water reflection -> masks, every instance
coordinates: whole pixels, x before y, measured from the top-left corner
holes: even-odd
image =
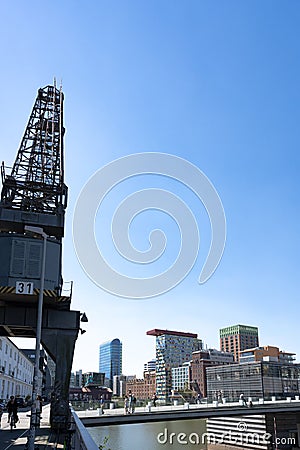
[[[166,450],[189,449],[206,450],[206,445],[201,443],[201,439],[206,430],[206,419],[189,419],[191,420],[158,422],[152,423],[119,425],[95,427],[87,428],[97,445],[105,443],[105,438],[109,438],[104,448],[106,450]]]

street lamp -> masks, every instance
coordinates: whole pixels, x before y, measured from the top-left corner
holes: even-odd
[[[42,393],[40,391],[41,386],[39,386],[39,370],[40,350],[41,340],[42,324],[43,302],[43,296],[45,276],[46,257],[46,253],[47,239],[48,235],[44,232],[42,228],[33,226],[29,226],[25,225],[24,230],[34,235],[42,236],[43,240],[43,245],[42,264],[40,282],[40,286],[38,304],[36,335],[35,362],[34,368],[32,401],[29,433],[27,443],[27,450],[34,450],[34,444],[36,433],[36,429],[39,422],[39,415],[38,417],[39,408],[37,400],[37,395]]]

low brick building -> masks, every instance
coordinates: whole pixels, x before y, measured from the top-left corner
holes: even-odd
[[[151,399],[156,392],[156,374],[154,370],[149,372],[144,372],[144,379],[134,379],[126,383],[126,394],[128,395],[130,390],[134,396],[138,399],[144,400]]]

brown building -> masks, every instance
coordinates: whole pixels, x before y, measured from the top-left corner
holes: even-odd
[[[220,351],[212,349],[194,352],[192,355],[191,368],[191,386],[193,390],[201,394],[202,397],[207,397],[207,383],[206,368],[208,367],[221,365],[228,364],[232,364],[234,360],[233,354]]]
[[[126,394],[128,395],[130,391],[138,399],[144,400],[151,399],[156,392],[156,371],[152,371],[148,372],[144,372],[144,379],[134,379],[126,382]]]
[[[239,362],[239,353],[245,349],[254,348],[259,346],[258,329],[259,328],[251,326],[243,325],[235,325],[220,329],[220,349],[221,351],[233,353],[235,362]]]
[[[250,348],[240,352],[240,362],[254,362],[266,360],[277,362],[284,364],[293,363],[295,360],[295,353],[291,353],[282,351],[277,347],[273,346],[264,346],[262,347]]]

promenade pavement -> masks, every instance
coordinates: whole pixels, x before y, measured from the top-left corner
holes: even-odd
[[[15,449],[20,450],[24,450],[27,442],[27,435],[30,424],[30,417],[28,417],[31,411],[27,409],[23,409],[18,412],[19,421],[16,425],[16,428],[11,431],[9,423],[7,422],[8,418],[8,414],[4,413],[1,420],[0,441],[0,450],[10,450]],[[63,445],[56,442],[56,436],[52,435],[49,426],[49,421],[50,405],[44,405],[42,413],[42,417],[40,427],[36,432],[35,446],[39,448],[39,450],[58,449],[63,449]]]

